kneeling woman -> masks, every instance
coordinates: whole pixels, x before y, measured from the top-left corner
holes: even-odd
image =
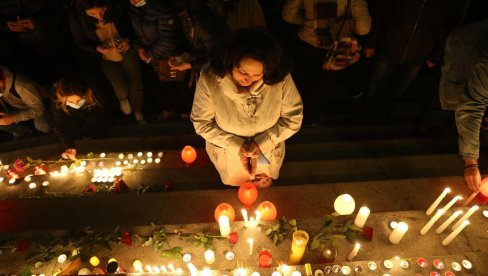
[[[62,79],[53,86],[55,91],[52,103],[53,116],[54,122],[54,131],[64,145],[66,149],[61,155],[64,159],[76,159],[76,151],[75,138],[102,136],[103,132],[107,125],[102,106],[99,97],[95,97],[93,90],[81,81],[76,79]]]
[[[206,151],[216,167],[224,184],[236,186],[252,179],[258,187],[270,187],[272,179],[277,179],[284,159],[285,149],[284,141],[300,130],[302,119],[302,101],[285,63],[282,49],[276,41],[266,33],[255,29],[241,29],[221,38],[215,45],[211,55],[210,65],[203,69],[196,89],[191,116],[196,132],[206,140]]]

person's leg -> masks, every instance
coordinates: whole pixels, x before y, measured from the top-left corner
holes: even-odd
[[[401,74],[399,78],[398,78],[390,91],[387,95],[389,102],[393,103],[407,90],[411,83],[415,80],[424,63],[424,59],[407,64],[401,64]]]
[[[382,90],[387,84],[390,78],[392,73],[397,65],[397,62],[380,53],[376,56],[374,68],[374,72],[371,78],[366,97],[368,102],[378,102],[382,97]]]
[[[135,50],[131,48],[124,56],[123,60],[121,62],[124,73],[129,83],[129,96],[130,102],[135,114],[141,114],[142,110],[143,102],[143,87],[141,71],[139,59]]]
[[[132,112],[131,107],[128,100],[129,92],[129,84],[123,71],[121,62],[117,62],[102,60],[100,64],[103,72],[110,83],[114,91],[115,95],[118,99],[120,103],[122,111],[124,114],[128,115]]]

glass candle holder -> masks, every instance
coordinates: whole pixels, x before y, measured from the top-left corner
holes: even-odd
[[[293,236],[291,248],[290,259],[289,263],[292,265],[295,265],[300,263],[305,251],[309,238],[309,237],[308,233],[302,230],[298,230],[293,233]]]

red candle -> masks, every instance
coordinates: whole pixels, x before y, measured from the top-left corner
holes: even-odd
[[[488,186],[487,181],[488,183],[488,177],[482,180],[480,184],[480,188],[478,196],[478,201],[484,204],[487,202],[488,202]]]
[[[433,262],[434,267],[441,270],[442,268],[443,270],[445,266],[444,264],[441,260],[437,259],[436,258]]]
[[[261,220],[266,221],[271,221],[276,219],[277,215],[277,210],[275,206],[272,202],[268,201],[263,201],[265,202],[260,203],[257,209],[261,212]]]
[[[270,252],[266,250],[264,250],[259,253],[258,261],[259,259],[259,267],[266,268],[267,268],[271,267],[272,263],[272,256]]]
[[[418,258],[417,261],[418,266],[422,268],[424,268],[428,266],[428,261],[424,258]]]
[[[238,197],[241,202],[245,205],[252,205],[256,200],[258,196],[258,191],[255,185],[249,182],[245,182],[245,183],[241,185],[238,191]]]
[[[182,151],[181,153],[181,157],[184,162],[189,165],[193,163],[196,160],[197,156],[196,150],[193,147],[189,146],[185,146]]]
[[[454,273],[450,271],[446,271],[445,274],[445,276],[455,276],[455,274]]]
[[[430,273],[430,276],[441,276],[441,274],[437,272],[434,271]]]
[[[234,209],[230,204],[226,203],[222,203],[218,205],[214,212],[214,216],[216,221],[218,222],[219,217],[223,215],[227,216],[228,217],[230,222],[233,222],[235,219],[235,213]]]

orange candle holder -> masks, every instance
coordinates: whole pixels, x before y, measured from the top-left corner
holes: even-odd
[[[257,210],[260,211],[261,215],[261,220],[264,221],[272,221],[276,219],[277,215],[277,210],[275,206],[272,202],[268,201],[261,202],[258,206]]]
[[[192,164],[196,159],[197,157],[197,153],[195,149],[191,146],[190,147],[189,145],[184,147],[181,153],[181,157],[184,162],[188,165]]]
[[[258,258],[259,267],[264,268],[268,268],[272,266],[272,257],[271,253],[267,250],[263,250],[259,253]]]
[[[233,207],[230,204],[226,203],[220,203],[216,208],[214,212],[214,216],[216,221],[217,221],[218,223],[219,217],[223,215],[228,217],[230,222],[233,222],[235,219],[235,211]]]
[[[242,203],[247,206],[249,206],[253,204],[257,199],[258,195],[258,191],[255,185],[249,182],[246,182],[240,186],[238,192],[238,197],[241,202]]]

